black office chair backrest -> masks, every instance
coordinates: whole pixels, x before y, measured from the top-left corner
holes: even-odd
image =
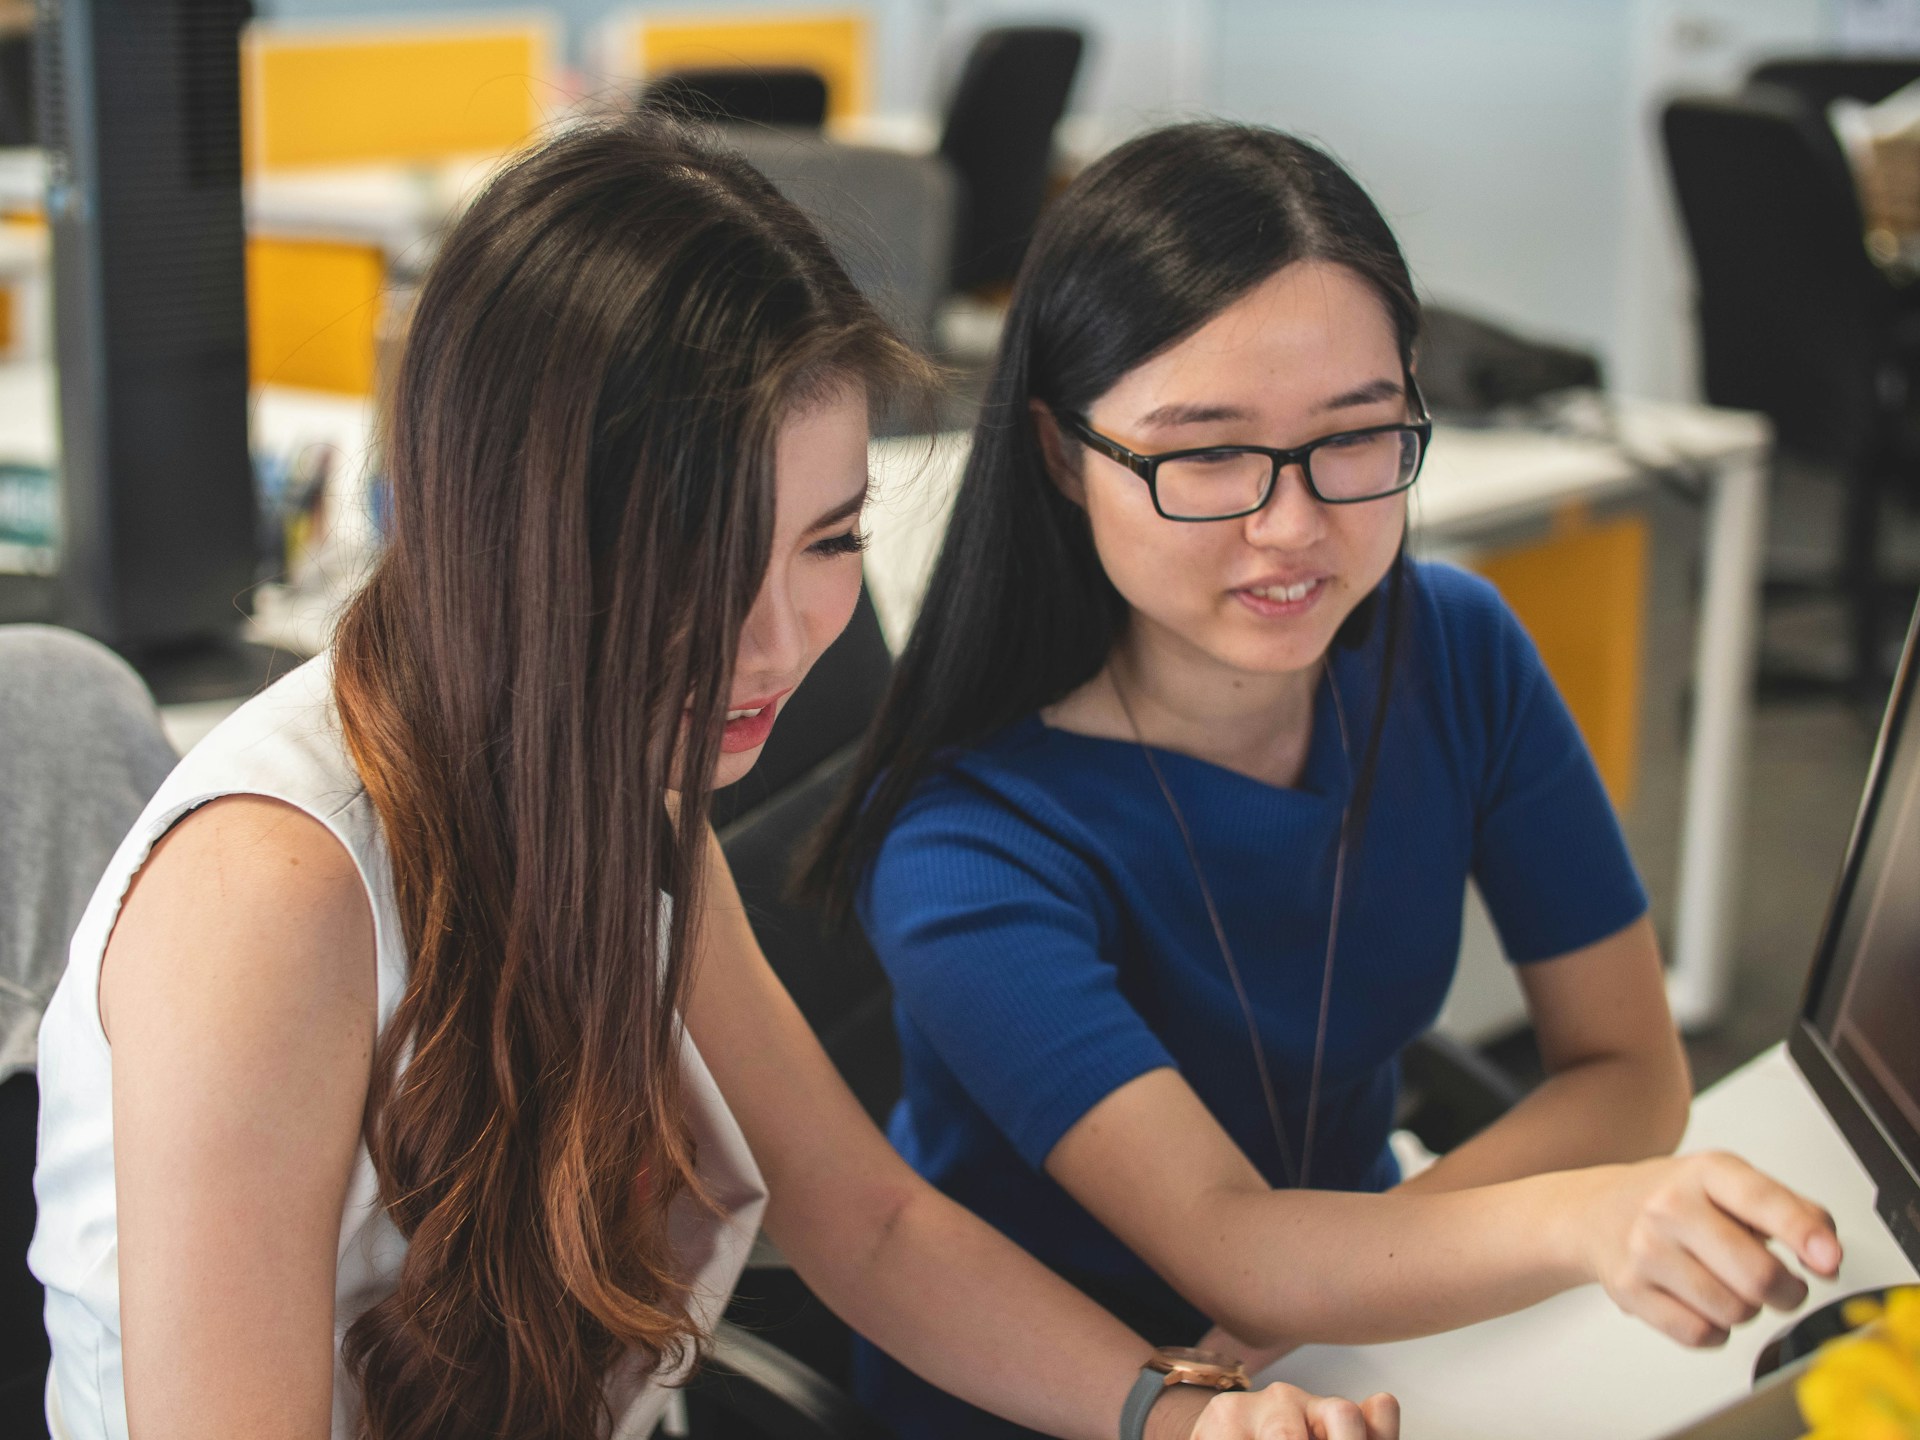
[[[711,123],[743,123],[818,130],[823,125],[828,105],[828,84],[817,71],[802,67],[689,68],[660,75],[649,84],[642,98],[643,106],[663,108],[689,119]]]
[[[856,925],[836,934],[826,931],[817,908],[791,899],[789,882],[796,855],[851,772],[856,748],[848,747],[801,781],[721,832],[721,842],[763,953],[858,1099],[876,1121],[883,1124],[900,1090],[900,1055],[891,1013],[891,994],[885,973]]]
[[[1774,58],[1755,67],[1749,74],[1749,83],[1781,87],[1797,93],[1816,113],[1823,114],[1836,99],[1849,98],[1871,105],[1920,78],[1920,56],[1794,56]]]
[[[863,589],[847,627],[816,663],[806,679],[784,704],[778,721],[753,769],[741,781],[713,793],[711,821],[720,831],[790,787],[861,736],[880,705],[891,676],[892,658],[868,593]]]
[[[940,150],[961,178],[961,212],[954,253],[954,289],[962,290],[1012,281],[1046,199],[1054,131],[1065,110],[1085,45],[1081,30],[1059,27],[1005,27],[986,30],[973,44],[950,100]]]
[[[0,147],[32,146],[38,143],[38,125],[34,94],[34,45],[31,31],[0,34]]]
[[[1875,432],[1875,380],[1892,322],[1892,291],[1866,253],[1860,207],[1842,155],[1824,119],[1789,90],[1755,85],[1735,96],[1679,98],[1668,103],[1661,119],[1669,170],[1694,262],[1704,390],[1711,403],[1763,411],[1773,420],[1781,446],[1824,460],[1853,464],[1871,449]]]

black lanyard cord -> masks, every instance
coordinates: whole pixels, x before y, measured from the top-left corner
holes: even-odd
[[[1272,1132],[1289,1186],[1306,1189],[1310,1182],[1325,1052],[1329,1026],[1331,994],[1348,847],[1351,795],[1342,810],[1335,861],[1331,910],[1321,983],[1300,1166],[1295,1166],[1253,1008],[1185,817],[1144,736],[1112,664],[1106,673],[1140,750],[1172,816],[1198,886],[1219,949],[1244,1020]],[[1344,708],[1331,665],[1322,666],[1333,704],[1344,758],[1351,770],[1351,750]]]

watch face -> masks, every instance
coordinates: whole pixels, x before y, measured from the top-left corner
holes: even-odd
[[[1187,1384],[1223,1390],[1242,1390],[1250,1388],[1250,1382],[1238,1358],[1217,1352],[1187,1347],[1160,1347],[1148,1362],[1149,1367],[1165,1375],[1167,1384]]]

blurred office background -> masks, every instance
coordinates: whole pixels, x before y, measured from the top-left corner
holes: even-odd
[[[1022,239],[1049,193],[1114,143],[1150,125],[1207,114],[1270,123],[1318,141],[1350,167],[1394,224],[1436,321],[1421,362],[1443,424],[1415,502],[1417,548],[1480,568],[1500,585],[1542,645],[1623,813],[1675,971],[1674,1000],[1703,1086],[1781,1039],[1795,1008],[1849,829],[1920,570],[1920,288],[1920,0],[1058,0],[889,0],[796,7],[728,0],[635,6],[602,0],[144,0],[0,0],[0,622],[57,621],[95,634],[131,659],[155,691],[175,747],[186,748],[255,687],[325,645],[331,618],[379,549],[379,398],[436,235],[501,156],[551,123],[646,96],[714,119],[826,228],[860,282],[958,377],[938,434],[881,437],[868,604],[778,733],[762,768],[722,805],[727,841],[785,977],[872,1108],[892,1084],[884,1003],[871,966],[779,905],[777,875],[876,702],[916,601]],[[1444,1032],[1524,1085],[1537,1068],[1517,996],[1485,923],[1473,923]]]

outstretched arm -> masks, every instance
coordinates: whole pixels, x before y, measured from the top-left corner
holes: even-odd
[[[1456,1190],[1553,1170],[1640,1159],[1671,1152],[1685,1128],[1691,1089],[1687,1063],[1667,1005],[1657,940],[1650,919],[1646,917],[1586,948],[1518,969],[1548,1078],[1495,1124],[1444,1156],[1401,1188],[1417,1191]]]
[[[1181,1293],[1231,1334],[1260,1347],[1302,1342],[1371,1343],[1436,1332],[1516,1310],[1578,1283],[1599,1280],[1621,1306],[1686,1344],[1711,1344],[1766,1305],[1789,1309],[1804,1297],[1805,1287],[1763,1243],[1777,1238],[1807,1267],[1826,1276],[1838,1269],[1839,1247],[1826,1213],[1729,1155],[1709,1155],[1557,1172],[1456,1192],[1363,1194],[1271,1189],[1176,1072],[1162,1068],[1116,1089],[1070,1130],[1048,1157],[1048,1173]]]
[[[988,1226],[912,1174],[861,1110],[761,956],[716,843],[687,1026],[747,1137],[771,1191],[766,1230],[811,1287],[847,1322],[932,1383],[1024,1425],[1057,1435],[1112,1440],[1126,1394],[1151,1346]],[[1358,1440],[1398,1433],[1392,1401],[1377,1397],[1365,1421],[1358,1408],[1282,1388],[1248,1397],[1223,1397],[1204,1407],[1207,1396],[1182,1386],[1154,1408],[1148,1434],[1156,1436],[1320,1435]]]

